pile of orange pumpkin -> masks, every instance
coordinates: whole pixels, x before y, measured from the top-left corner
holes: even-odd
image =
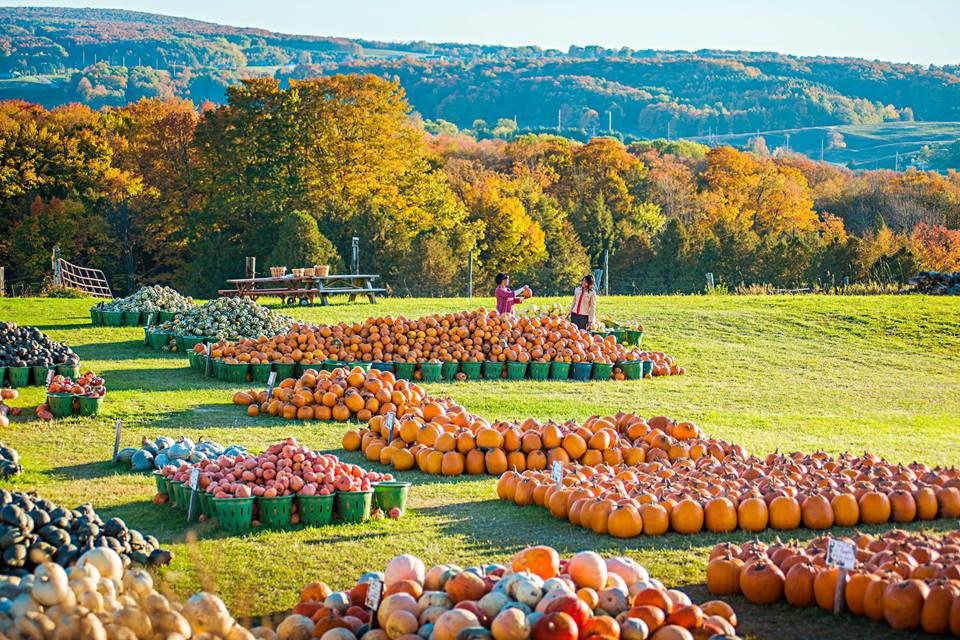
[[[635,561],[621,557],[604,558],[593,551],[582,551],[565,560],[551,547],[537,546],[518,552],[509,564],[462,568],[451,563],[428,567],[416,556],[403,555],[393,558],[382,573],[367,573],[348,591],[333,592],[324,582],[309,583],[301,590],[300,601],[275,630],[279,638],[323,638],[335,640],[395,640],[419,638],[438,640],[577,640],[583,638],[637,640],[690,640],[715,636],[735,638],[736,612],[721,599],[694,605],[684,592],[666,588]],[[379,584],[383,596],[375,608],[368,600],[372,584]]]
[[[371,317],[361,323],[312,326],[305,324],[294,324],[287,333],[272,337],[244,338],[234,341],[220,341],[211,346],[211,357],[230,363],[295,363],[319,365],[325,360],[348,362],[480,362],[485,361],[516,362],[596,362],[610,364],[628,360],[653,360],[653,375],[681,374],[682,370],[672,357],[662,353],[624,347],[612,335],[605,338],[591,335],[559,316],[528,317],[499,314],[482,309],[410,319],[400,316]]]
[[[398,471],[416,468],[426,473],[452,476],[489,474],[498,476],[511,469],[517,471],[551,469],[554,462],[574,462],[591,467],[599,465],[637,465],[645,462],[696,459],[706,455],[721,459],[729,454],[747,455],[741,448],[721,440],[705,438],[697,426],[689,422],[676,422],[663,416],[647,419],[632,413],[621,413],[606,417],[592,417],[581,424],[571,421],[561,424],[553,422],[542,423],[536,420],[490,422],[468,413],[459,406],[447,407],[432,401],[419,412],[409,413],[395,420],[391,434],[387,420],[380,416],[372,417],[365,429],[346,432],[341,445],[348,451],[361,450],[368,460],[391,466]]]
[[[844,540],[856,546],[857,566],[843,577],[842,604],[850,613],[886,623],[896,630],[922,630],[928,633],[960,635],[960,531],[951,532],[941,537],[894,530],[876,536],[861,533]],[[743,545],[721,544],[712,549],[707,571],[707,586],[711,593],[719,595],[743,594],[746,599],[757,604],[770,604],[783,600],[795,607],[819,607],[832,612],[842,571],[826,563],[827,537],[818,537],[804,547],[797,543],[766,545],[758,541]]]
[[[621,537],[663,534],[670,530],[683,534],[731,532],[738,528],[752,533],[766,529],[791,530],[801,526],[817,530],[831,527],[960,517],[960,472],[954,468],[931,468],[922,464],[894,465],[872,455],[831,457],[825,453],[755,456],[746,457],[732,447],[719,455],[704,455],[643,461],[635,465],[567,466],[559,489],[548,471],[532,470],[503,473],[496,489],[501,499],[548,508],[554,516],[600,533]]]
[[[285,378],[274,388],[269,398],[265,390],[240,391],[233,395],[233,404],[246,407],[248,416],[270,415],[292,420],[348,421],[352,419],[368,421],[375,417],[393,413],[397,416],[431,416],[436,412],[452,413],[464,410],[452,401],[429,399],[421,387],[408,381],[396,379],[392,373],[375,370],[367,371],[357,367],[352,369],[338,368],[332,371],[309,369],[298,378]]]

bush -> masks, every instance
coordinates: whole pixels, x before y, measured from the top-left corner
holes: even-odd
[[[293,211],[285,216],[280,229],[279,238],[268,259],[269,266],[285,266],[289,268],[310,267],[317,264],[328,264],[332,266],[340,262],[340,257],[335,247],[326,237],[321,234],[315,218],[304,211]]]

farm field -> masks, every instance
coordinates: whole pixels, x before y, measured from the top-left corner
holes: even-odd
[[[184,596],[202,586],[216,591],[238,615],[265,616],[291,608],[303,583],[320,579],[344,589],[366,570],[379,570],[397,553],[414,553],[430,563],[456,561],[462,565],[505,560],[529,543],[550,544],[564,553],[591,548],[605,555],[628,555],[644,563],[655,577],[705,599],[704,574],[709,549],[720,540],[746,541],[750,534],[678,536],[616,541],[552,519],[545,510],[520,508],[497,500],[492,476],[446,479],[405,471],[400,477],[415,482],[405,518],[290,532],[265,532],[234,538],[207,524],[187,527],[179,513],[149,502],[155,488],[151,477],[123,472],[110,464],[115,420],[123,420],[126,447],[159,435],[203,437],[258,449],[292,435],[308,445],[378,470],[359,454],[338,452],[345,425],[249,417],[229,402],[235,385],[199,377],[178,355],[158,355],[142,346],[143,329],[91,327],[88,312],[90,300],[0,299],[0,319],[35,326],[75,348],[84,366],[104,376],[109,391],[101,417],[48,423],[14,421],[1,440],[20,451],[25,473],[2,486],[38,490],[51,499],[73,505],[89,501],[106,516],[122,516],[130,525],[155,535],[178,555],[165,575],[169,587]],[[689,375],[633,382],[484,382],[424,385],[431,395],[449,395],[486,418],[582,418],[621,410],[693,420],[710,434],[738,442],[756,454],[779,450],[871,451],[894,461],[960,465],[960,300],[915,296],[851,297],[690,297],[612,297],[602,299],[600,312],[620,321],[643,322],[645,347],[673,354]],[[849,615],[834,619],[818,610],[797,610],[786,606],[754,607],[735,596],[743,636],[757,638],[912,637]],[[298,318],[314,322],[357,321],[375,313],[414,316],[493,304],[491,299],[386,299],[376,306],[359,303],[283,310]],[[15,404],[23,407],[41,402],[43,390],[29,387]],[[936,530],[956,528],[956,521],[935,521],[922,526]],[[777,535],[769,530],[758,537],[770,543]],[[815,533],[800,529],[796,536],[807,540]]]

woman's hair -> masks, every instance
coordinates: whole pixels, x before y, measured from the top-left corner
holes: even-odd
[[[592,287],[594,284],[594,276],[590,274],[584,276],[583,281],[585,282]]]
[[[500,272],[496,274],[495,279],[495,284],[500,285],[504,280],[508,278],[508,274],[501,272]]]

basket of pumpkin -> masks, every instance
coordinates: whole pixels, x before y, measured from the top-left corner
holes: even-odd
[[[75,380],[62,375],[53,376],[47,390],[46,405],[53,417],[61,418],[73,415],[92,416],[100,413],[106,392],[104,380],[90,370]]]
[[[358,466],[340,461],[335,455],[319,453],[297,443],[295,439],[289,438],[269,447],[259,455],[240,453],[202,459],[194,464],[167,465],[159,471],[173,489],[173,505],[184,509],[188,508],[191,498],[198,501],[202,519],[215,518],[222,528],[234,533],[240,533],[259,527],[284,529],[299,525],[318,526],[329,524],[334,518],[343,523],[360,523],[372,517],[383,517],[383,512],[374,512],[372,500],[375,488],[380,482],[393,483],[393,475],[365,470]],[[155,502],[162,505],[167,502],[167,497],[158,492]],[[402,509],[392,508],[387,515],[400,518]],[[189,484],[195,470],[197,474],[196,488]]]

